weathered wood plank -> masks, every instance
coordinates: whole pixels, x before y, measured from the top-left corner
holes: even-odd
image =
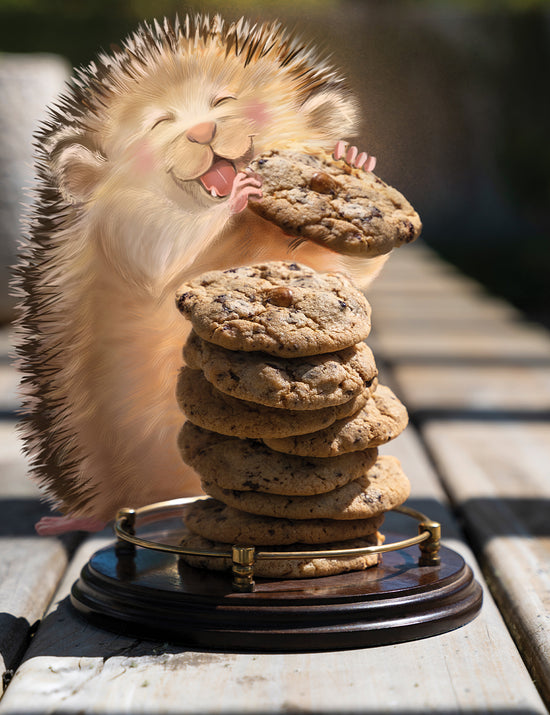
[[[480,289],[476,291],[472,289],[457,291],[440,290],[437,299],[434,295],[434,288],[427,288],[422,276],[415,284],[411,284],[406,288],[398,286],[387,287],[386,275],[382,274],[378,282],[374,282],[372,287],[367,292],[368,297],[373,306],[373,318],[383,322],[401,319],[408,321],[413,319],[427,321],[436,319],[445,320],[451,323],[483,319],[488,323],[497,320],[519,321],[521,317],[518,311],[509,304],[490,295]]]
[[[0,416],[7,418],[15,416],[15,412],[19,405],[17,390],[19,380],[15,371],[7,365],[0,364]]]
[[[116,636],[88,625],[73,613],[67,602],[67,593],[81,566],[102,543],[99,538],[88,539],[75,557],[51,608],[0,705],[1,715],[14,715],[22,711],[46,713],[78,712],[235,713],[302,712],[319,713],[354,712],[499,711],[529,713],[547,712],[489,595],[480,616],[469,625],[445,635],[400,645],[350,651],[296,654],[252,654],[199,652]],[[400,458],[413,483],[413,503],[443,520],[450,547],[459,549],[473,566],[473,556],[457,538],[458,531],[444,505],[444,494],[412,428],[384,449]]]
[[[402,364],[395,366],[393,371],[397,384],[397,393],[416,419],[439,417],[445,419],[463,417],[505,419],[523,418],[548,420],[550,416],[550,367],[535,366],[535,367],[469,363],[459,362],[455,364]]]
[[[484,423],[465,422],[427,423],[423,430],[446,486],[465,521],[467,531],[482,559],[484,570],[500,608],[531,669],[535,680],[546,700],[550,705],[550,471],[550,430],[547,425],[526,422]]]
[[[75,539],[65,540],[39,538],[34,532],[33,524],[47,511],[40,501],[38,490],[27,477],[25,462],[21,454],[13,423],[0,421],[0,545],[2,556],[0,560],[0,665],[5,680],[17,665],[25,650],[32,632],[48,606],[68,562],[68,548]]]
[[[478,322],[473,325],[461,326],[445,321],[418,321],[414,324],[410,323],[401,329],[402,321],[389,329],[385,324],[383,331],[375,328],[378,324],[374,318],[375,329],[372,336],[367,341],[376,355],[390,360],[392,364],[399,366],[404,364],[446,366],[481,364],[490,367],[494,366],[550,367],[550,344],[546,335],[539,336],[528,329],[502,324]]]
[[[408,250],[400,253],[397,263],[393,256],[381,276],[368,294],[372,307],[373,334],[368,340],[377,356],[398,365],[408,363],[432,365],[447,361],[452,363],[484,361],[488,364],[550,366],[550,341],[547,329],[523,321],[518,312],[502,301],[491,296],[474,284],[448,281],[445,264],[440,263],[441,276],[437,271],[437,261],[427,276],[422,262],[417,266],[418,250],[409,254]],[[408,278],[405,286],[398,287],[400,271],[405,267]],[[426,253],[425,249],[420,249],[420,255]]]
[[[461,516],[500,608],[545,699],[550,704],[550,485],[550,336],[545,329],[519,322],[515,313],[499,312],[497,303],[482,304],[474,285],[469,292],[461,283],[443,282],[433,260],[428,270],[414,264],[422,252],[415,257],[402,254],[401,265],[389,266],[372,301],[375,330],[375,354],[386,358],[393,368],[397,394],[403,399],[428,444],[446,488]],[[396,286],[409,267],[407,284],[401,294]],[[398,299],[406,296],[401,313]]]

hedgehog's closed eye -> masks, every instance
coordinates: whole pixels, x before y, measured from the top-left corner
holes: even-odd
[[[222,96],[215,98],[212,102],[212,107],[217,107],[226,102],[230,100],[234,100],[238,99],[234,96],[232,95],[228,95],[226,96]]]
[[[158,125],[164,122],[171,121],[175,118],[171,115],[163,115],[155,120],[151,127],[151,130],[155,129]]]

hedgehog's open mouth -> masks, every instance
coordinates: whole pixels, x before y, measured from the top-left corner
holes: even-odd
[[[234,165],[231,161],[215,155],[212,165],[203,175],[199,177],[199,181],[210,195],[215,198],[225,197],[230,194],[237,171]]]

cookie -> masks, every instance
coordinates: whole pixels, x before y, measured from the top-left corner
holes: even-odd
[[[330,576],[345,572],[362,570],[377,565],[381,560],[380,554],[353,555],[335,557],[272,559],[257,559],[254,565],[254,578],[297,579]],[[304,544],[294,544],[284,549],[286,551],[325,551],[331,548],[338,549],[349,549],[370,546],[378,546],[384,543],[384,536],[377,532],[361,539],[333,543],[329,546],[325,545],[315,546]],[[187,555],[180,555],[181,560],[194,567],[219,571],[230,570],[232,565],[231,558]],[[182,547],[200,550],[227,552],[229,545],[207,539],[187,530],[180,543]],[[282,552],[282,548],[274,546],[258,547],[258,551]]]
[[[377,449],[370,449],[330,458],[300,457],[273,451],[260,441],[223,436],[186,422],[179,434],[178,443],[183,460],[203,478],[225,489],[287,495],[312,495],[328,492],[364,475],[377,459]]]
[[[399,460],[390,456],[381,456],[365,475],[343,486],[326,493],[312,496],[283,496],[258,492],[242,491],[221,488],[213,480],[202,478],[201,485],[206,494],[234,508],[254,514],[287,519],[331,519],[340,520],[369,518],[403,503],[410,494],[410,483],[401,468]]]
[[[207,380],[219,390],[235,397],[275,408],[303,410],[322,408],[347,402],[372,384],[377,372],[372,351],[362,342],[338,352],[304,358],[279,358],[259,352],[249,352],[231,351],[204,340],[192,331],[184,347],[183,354],[186,364],[193,369],[201,369]]]
[[[379,385],[361,410],[350,416],[336,421],[326,428],[307,434],[284,438],[265,438],[264,442],[272,449],[286,453],[303,456],[331,457],[354,451],[382,445],[398,436],[408,424],[408,415],[405,407],[387,386]]]
[[[232,508],[214,499],[207,498],[197,500],[184,507],[184,522],[191,531],[210,540],[231,544],[248,546],[265,545],[290,545],[298,542],[306,544],[324,544],[360,538],[375,533],[383,523],[384,515],[379,514],[369,519],[346,520],[315,519],[295,520],[275,518],[255,515]]]
[[[277,410],[258,404],[238,399],[218,391],[206,380],[201,371],[183,367],[179,373],[176,389],[176,397],[180,409],[193,424],[226,435],[244,438],[281,437],[307,433],[327,427],[337,420],[356,412],[367,402],[370,393],[367,387],[364,392],[346,403],[316,410]]]
[[[273,151],[260,156],[250,164],[250,168],[262,177],[262,200],[248,203],[251,210],[282,228],[284,232],[300,239],[313,241],[342,254],[372,258],[390,252],[393,248],[415,240],[421,233],[421,224],[418,214],[403,196],[372,173],[350,167],[344,160],[336,160],[324,153],[314,156],[294,151]]]
[[[370,307],[364,296],[342,273],[317,273],[311,268],[291,262],[268,262],[256,265],[208,272],[182,286],[177,295],[177,307],[191,322],[196,333],[204,339],[231,350],[260,351],[282,357],[302,357],[341,350],[365,339],[370,332]]]

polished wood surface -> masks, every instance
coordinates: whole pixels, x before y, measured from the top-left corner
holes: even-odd
[[[400,642],[442,633],[465,624],[477,615],[482,603],[481,588],[460,555],[444,546],[441,550],[441,564],[437,566],[418,566],[418,549],[385,553],[381,564],[365,571],[311,579],[283,580],[257,579],[254,592],[239,593],[233,592],[230,574],[203,571],[183,564],[176,555],[156,552],[138,547],[133,555],[127,548],[123,554],[113,545],[96,553],[82,571],[79,581],[72,587],[71,600],[76,609],[95,624],[118,631],[204,648],[223,648],[230,634],[230,649],[266,652],[310,651],[360,647]]]

